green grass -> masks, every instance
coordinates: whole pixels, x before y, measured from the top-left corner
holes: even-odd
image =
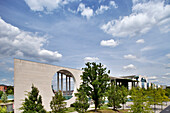
[[[67,109],[66,113],[73,112],[75,111],[74,107],[71,107],[67,108]]]
[[[124,110],[114,111],[111,109],[107,109],[103,110],[99,109],[98,112],[96,112],[93,110],[88,111],[87,113],[127,113],[128,111],[129,110]]]

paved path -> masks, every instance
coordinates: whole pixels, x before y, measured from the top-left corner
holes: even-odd
[[[170,105],[167,107],[162,111],[159,113],[170,113]]]

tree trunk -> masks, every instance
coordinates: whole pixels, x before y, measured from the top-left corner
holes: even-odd
[[[95,112],[97,112],[97,101],[95,101]]]
[[[124,103],[123,105],[123,111],[124,109]]]

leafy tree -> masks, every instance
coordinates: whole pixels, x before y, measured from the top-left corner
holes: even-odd
[[[32,88],[31,92],[29,92],[25,95],[27,96],[22,104],[22,108],[21,106],[20,110],[23,110],[22,113],[46,113],[46,111],[43,107],[42,102],[42,98],[40,94],[39,96],[39,92],[38,88],[36,88],[33,84],[32,87],[30,88]]]
[[[1,99],[3,103],[7,103],[7,95],[4,91],[1,98]]]
[[[6,92],[7,95],[12,94],[14,94],[14,87],[12,86],[8,86]]]
[[[119,86],[117,86],[114,84],[116,83],[112,84],[109,91],[108,92],[109,95],[108,96],[109,103],[108,104],[113,107],[113,110],[115,110],[120,106],[121,100],[121,93],[122,93]]]
[[[75,106],[75,110],[79,113],[85,113],[89,107],[88,98],[87,99],[86,90],[85,92],[84,87],[80,86],[79,90],[78,88],[78,93],[75,94],[75,95],[77,98],[75,103],[74,104]]]
[[[100,64],[102,63],[96,64],[95,62],[91,63],[87,62],[89,63],[84,64],[88,67],[83,68],[83,75],[81,75],[81,79],[83,80],[82,85],[84,88],[88,97],[89,97],[94,101],[95,107],[95,112],[96,112],[98,107],[100,107],[100,105],[104,96],[105,96],[105,93],[108,89],[108,87],[110,79],[108,73],[109,75],[110,71],[106,72],[106,68],[102,67],[104,66]]]
[[[161,109],[163,109],[163,103],[164,101],[168,101],[169,100],[167,96],[165,94],[166,92],[162,87],[157,89],[159,90],[161,97]]]
[[[160,90],[154,88],[150,88],[149,92],[148,93],[148,97],[149,95],[148,101],[150,105],[154,105],[154,110],[156,110],[156,105],[160,103],[161,103],[161,97],[162,99]]]
[[[121,102],[123,105],[123,110],[124,108],[124,104],[127,102],[128,98],[127,99],[128,93],[128,89],[126,87],[122,86],[120,90],[121,90]]]
[[[2,107],[0,105],[0,113],[7,113],[7,107],[6,106]]]
[[[3,92],[4,91],[0,91],[0,98],[2,96]]]
[[[133,103],[133,105],[131,105],[131,110],[129,110],[133,113],[149,113],[153,112],[151,111],[149,103],[147,101],[147,95],[145,95],[144,90],[142,88],[136,87],[138,88],[134,88],[133,87],[131,96]]]
[[[52,110],[52,113],[65,113],[66,109],[65,105],[66,107],[66,102],[64,102],[65,98],[63,96],[61,91],[58,92],[57,91],[53,97],[52,96],[52,101],[50,102],[50,106]]]

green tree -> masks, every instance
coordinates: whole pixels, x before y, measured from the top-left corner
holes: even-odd
[[[14,94],[14,87],[12,86],[8,86],[6,92],[7,95],[12,94]]]
[[[0,98],[2,96],[3,92],[4,91],[0,91]]]
[[[7,103],[7,95],[4,91],[1,98],[1,99],[3,103]]]
[[[7,107],[6,106],[2,107],[0,105],[0,113],[7,113]]]
[[[145,95],[145,93],[143,89],[138,87],[137,88],[133,88],[132,91],[131,97],[133,102],[133,105],[131,105],[131,110],[129,110],[133,113],[151,113],[152,111],[150,107],[150,105],[147,100],[147,95]]]
[[[52,110],[52,113],[65,113],[66,109],[67,110],[65,106],[66,106],[66,102],[64,102],[65,98],[63,96],[61,91],[58,92],[57,91],[53,97],[52,96],[52,101],[50,102],[50,106]]]
[[[23,113],[46,113],[46,111],[43,107],[42,102],[42,98],[40,94],[39,96],[39,92],[38,88],[36,88],[33,84],[32,87],[30,88],[32,88],[31,92],[29,92],[25,95],[28,97],[25,98],[23,104],[22,102],[22,107],[19,109],[24,111],[21,112]]]
[[[95,106],[95,112],[96,112],[98,107],[100,107],[100,105],[104,96],[105,96],[105,93],[108,89],[108,87],[110,79],[108,73],[109,75],[110,71],[106,72],[106,68],[102,67],[104,66],[100,64],[102,63],[96,64],[95,62],[91,63],[87,62],[89,63],[84,64],[88,67],[83,68],[83,75],[81,75],[81,79],[83,80],[82,84],[86,92],[87,96],[91,98],[94,102]]]
[[[159,90],[161,97],[161,108],[163,111],[163,102],[168,101],[169,100],[167,96],[165,94],[166,92],[162,87],[157,89]]]
[[[120,106],[121,100],[121,92],[120,87],[115,85],[115,84],[116,83],[112,84],[109,91],[108,92],[108,96],[109,104],[108,102],[109,106],[112,106],[113,108],[113,110],[115,110]]]
[[[121,102],[123,105],[123,110],[124,108],[124,103],[125,105],[128,99],[127,97],[128,95],[128,89],[126,87],[122,86],[120,90],[121,90]]]
[[[79,90],[78,88],[78,93],[75,94],[75,95],[77,98],[75,104],[74,102],[75,108],[75,110],[79,113],[85,113],[89,107],[88,98],[86,92],[87,91],[85,91],[83,86],[80,86]]]

